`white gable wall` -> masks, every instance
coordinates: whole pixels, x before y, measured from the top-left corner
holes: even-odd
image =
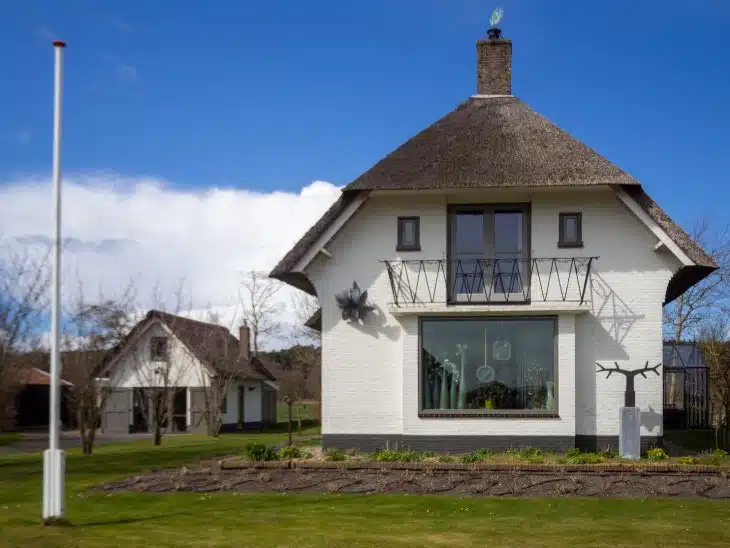
[[[608,380],[595,372],[595,361],[632,368],[659,363],[662,358],[661,310],[667,283],[680,262],[669,253],[652,251],[657,239],[609,189],[560,191],[471,191],[448,197],[420,191],[409,196],[373,196],[326,247],[332,258],[318,255],[306,271],[316,289],[322,308],[322,424],[323,434],[468,434],[617,435],[617,411],[623,400],[624,378],[614,375]],[[446,259],[447,203],[531,202],[531,244],[533,257],[600,256],[593,266],[589,312],[575,317],[561,314],[559,322],[559,420],[418,418],[418,323],[415,316],[393,316],[387,311],[393,295],[382,259]],[[643,435],[661,435],[662,378],[653,374],[647,379],[636,379],[637,404],[643,409]],[[354,279],[369,292],[369,301],[377,307],[364,326],[343,322],[333,296],[352,285]],[[582,212],[584,249],[558,249],[558,212]],[[420,216],[421,252],[395,252],[397,216]]]
[[[112,379],[112,386],[123,388],[148,387],[156,386],[160,387],[165,385],[162,377],[154,374],[154,369],[167,366],[164,362],[151,361],[150,356],[150,341],[152,337],[161,336],[168,336],[169,354],[169,377],[168,386],[189,387],[202,387],[208,384],[208,374],[206,369],[168,329],[161,323],[157,321],[152,323],[120,357],[114,367],[116,373]]]

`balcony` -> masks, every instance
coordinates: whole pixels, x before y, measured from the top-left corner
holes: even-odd
[[[571,258],[487,259],[467,259],[449,260],[445,259],[390,261],[384,261],[392,292],[393,299],[390,305],[397,308],[443,304],[450,305],[528,305],[534,303],[573,303],[581,306],[590,298],[589,283],[592,264],[599,257],[575,257]]]

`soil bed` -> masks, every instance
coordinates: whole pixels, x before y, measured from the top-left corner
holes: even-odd
[[[730,473],[717,467],[665,465],[578,465],[574,466],[534,465],[450,464],[359,462],[321,462],[293,461],[254,463],[232,459],[202,464],[198,467],[156,471],[148,475],[136,476],[93,488],[97,491],[169,492],[184,491],[202,492],[221,491],[253,492],[397,493],[502,496],[598,496],[621,497],[698,497],[718,499],[730,498]]]

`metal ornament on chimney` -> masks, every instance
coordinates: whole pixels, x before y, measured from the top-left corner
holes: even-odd
[[[501,29],[496,26],[502,21],[504,11],[500,8],[496,8],[492,14],[490,21],[491,26],[488,30],[488,38],[491,40],[497,40],[501,39]]]

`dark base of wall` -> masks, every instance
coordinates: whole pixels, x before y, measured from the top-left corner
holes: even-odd
[[[618,451],[619,445],[619,440],[618,436],[588,435],[576,435],[575,440],[575,445],[584,451],[599,451],[609,449]],[[662,446],[662,437],[658,436],[641,436],[640,443],[642,453],[651,447]]]
[[[595,451],[609,448],[618,449],[618,436],[503,436],[423,436],[360,434],[322,434],[322,444],[325,449],[332,447],[344,450],[356,449],[362,452],[372,452],[376,450],[389,448],[394,449],[414,450],[419,452],[430,451],[441,453],[462,453],[484,448],[496,451],[503,451],[511,448],[532,447],[548,451],[554,450],[560,452],[575,447],[585,451]],[[641,437],[642,452],[652,446],[661,445],[661,437]]]

